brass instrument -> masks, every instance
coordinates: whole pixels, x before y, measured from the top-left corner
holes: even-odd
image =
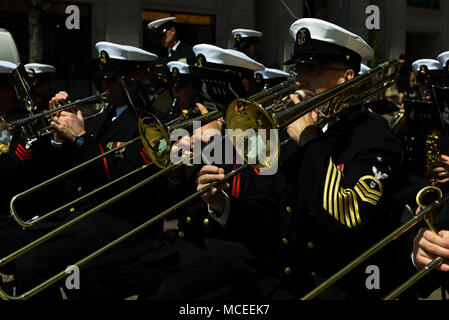
[[[399,76],[400,62],[397,60],[391,60],[349,81],[343,83],[336,87],[315,96],[310,99],[279,111],[277,108],[264,108],[264,99],[253,98],[248,99],[242,98],[234,100],[230,105],[226,113],[225,123],[228,129],[245,131],[251,129],[262,132],[273,129],[277,129],[284,128],[311,111],[318,109],[323,118],[323,122],[332,120],[337,118],[339,113],[359,104],[377,95],[389,87],[396,82]],[[238,143],[236,139],[233,139],[234,146],[239,155],[247,162],[249,161],[248,155],[255,150],[244,150],[248,147],[247,143]],[[278,151],[268,155],[265,162],[258,165],[260,167],[271,167],[279,159],[279,146]],[[255,148],[261,148],[256,143]],[[271,141],[267,141],[267,145],[271,144]]]
[[[443,204],[449,200],[449,195],[443,196],[441,189],[438,186],[438,182],[434,175],[433,170],[440,159],[440,150],[438,142],[439,137],[436,131],[432,131],[426,138],[426,174],[430,185],[420,190],[417,194],[416,201],[422,211],[408,222],[377,243],[354,260],[330,278],[303,297],[302,300],[311,300],[324,291],[352,270],[365,261],[381,249],[391,242],[395,240],[420,222],[425,221],[429,228],[434,234],[439,234],[433,224],[433,215],[438,212]],[[443,257],[438,257],[409,279],[399,286],[384,298],[384,300],[391,300],[396,298],[410,287],[444,262]]]
[[[40,138],[50,134],[55,131],[52,127],[48,125],[48,119],[53,115],[63,111],[69,111],[73,109],[79,109],[86,115],[85,120],[95,117],[104,112],[105,106],[105,100],[108,93],[107,92],[99,94],[93,95],[83,99],[63,105],[51,110],[37,114],[18,120],[9,123],[0,117],[0,130],[2,139],[0,142],[4,147],[0,150],[0,154],[8,152],[10,143],[13,135],[17,134],[26,140],[36,138]],[[92,108],[92,104],[100,102],[103,106],[100,108]]]
[[[140,140],[146,149],[154,164],[161,168],[171,170],[180,166],[177,164],[171,164],[170,156],[171,144],[170,134],[173,130],[190,127],[194,121],[204,121],[208,122],[218,119],[223,113],[219,111],[213,111],[208,113],[194,118],[188,119],[183,115],[163,124],[155,116],[148,112],[143,112],[138,121],[140,136],[135,138],[120,146],[81,164],[73,168],[37,185],[14,196],[10,203],[10,212],[14,220],[23,228],[29,228],[63,211],[113,185],[132,175],[137,173],[147,168],[150,164],[137,169],[102,186],[39,217],[36,217],[28,221],[21,219],[16,207],[17,202],[38,191],[88,166],[94,162],[99,160]],[[294,88],[292,80],[267,90],[265,90],[252,97],[263,98],[267,101],[272,101],[272,105],[280,105],[278,101],[282,100],[285,101],[285,95],[293,92]]]
[[[168,152],[170,146],[169,133],[176,128],[183,128],[192,125],[193,121],[200,121],[206,119],[216,119],[220,113],[210,112],[197,118],[181,121],[172,121],[164,125],[154,116],[149,113],[142,114],[139,119],[139,128],[140,136],[102,155],[96,157],[72,169],[42,183],[14,197],[10,204],[11,212],[17,222],[24,227],[30,227],[71,206],[75,203],[93,195],[97,192],[106,188],[114,183],[148,167],[147,165],[137,169],[61,207],[50,212],[35,220],[25,222],[19,218],[14,208],[14,202],[19,199],[69,175],[106,156],[120,149],[141,139],[145,147],[155,163],[161,166],[166,166],[162,170],[94,207],[36,240],[3,258],[0,258],[0,266],[4,266],[39,245],[54,237],[74,224],[81,221],[147,184],[165,175],[169,172],[182,166],[186,160],[201,156],[192,154],[182,159],[177,163],[169,164]],[[218,186],[222,182],[216,182],[195,193],[139,226],[74,264],[80,267],[102,253],[158,221],[185,204],[197,198]],[[13,297],[7,294],[0,287],[0,298],[7,300],[25,300],[58,281],[68,274],[63,270],[41,284],[18,296]],[[286,102],[283,96],[288,93],[293,93],[294,87],[290,81],[260,93],[256,96],[267,101],[277,101],[276,106],[280,105],[279,100]],[[250,164],[246,164],[225,175],[226,180],[247,169]],[[287,85],[290,89],[285,91]]]
[[[424,220],[428,215],[432,214],[435,210],[439,210],[443,204],[449,200],[449,194],[445,194],[440,200],[435,201],[425,209],[384,238],[365,251],[350,263],[336,273],[334,275],[301,298],[301,300],[311,300],[323,292],[347,274],[387,245],[397,239],[416,225]],[[442,263],[443,259],[439,257],[425,268],[417,273],[415,276],[398,288],[384,298],[386,300],[394,299],[408,288],[414,283],[430,271],[429,267],[434,268]]]
[[[398,111],[394,113],[392,117],[389,121],[389,124],[390,128],[394,134],[397,134],[404,124],[405,120],[405,113],[400,111]]]

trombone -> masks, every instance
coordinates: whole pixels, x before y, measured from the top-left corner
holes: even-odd
[[[223,114],[223,112],[216,110],[194,118],[187,119],[182,115],[177,118],[163,124],[159,120],[156,116],[148,112],[143,112],[138,121],[140,137],[135,138],[118,147],[93,158],[73,168],[37,185],[14,196],[10,203],[10,212],[14,220],[23,228],[29,228],[63,211],[109,187],[145,169],[152,163],[156,164],[159,168],[171,170],[180,167],[176,164],[171,164],[170,153],[172,145],[170,135],[175,129],[184,129],[189,127],[196,121],[200,122],[203,121],[209,122],[219,119]],[[143,166],[96,189],[45,214],[33,218],[27,221],[21,219],[16,207],[17,202],[41,189],[74,173],[88,166],[94,162],[128,146],[140,140],[153,161],[148,165]],[[254,99],[263,99],[264,103],[270,102],[269,108],[284,106],[287,102],[287,95],[294,92],[294,83],[291,79],[274,87],[260,92],[249,98]]]
[[[27,139],[39,138],[50,134],[56,131],[50,126],[44,121],[53,115],[63,111],[68,111],[77,108],[84,109],[92,103],[101,102],[103,106],[98,110],[85,117],[85,120],[95,117],[104,112],[105,108],[105,100],[108,92],[103,92],[103,93],[90,96],[86,98],[60,106],[54,109],[11,122],[7,122],[2,118],[0,116],[0,130],[2,139],[0,143],[5,146],[0,150],[0,154],[5,153],[9,151],[9,147],[13,134],[18,133],[22,138]]]
[[[374,70],[357,82],[351,81],[348,86],[343,84],[337,88],[321,94],[312,99],[275,113],[282,105],[287,104],[287,99],[280,99],[281,94],[292,93],[293,87],[285,83],[256,95],[254,100],[249,99],[250,105],[255,107],[259,113],[254,113],[256,117],[270,113],[274,115],[281,114],[272,119],[284,119],[284,121],[273,121],[269,115],[269,123],[278,128],[282,125],[285,126],[311,110],[331,100],[342,103],[346,101],[342,95],[349,91],[353,96],[356,92],[348,90],[357,85],[365,84],[374,77],[386,73],[385,69],[391,66],[387,63]],[[76,223],[106,207],[146,184],[181,166],[186,158],[194,158],[192,154],[177,162],[170,165],[126,190],[101,203],[68,222],[4,258],[0,258],[0,266],[7,264],[33,248],[52,238]],[[144,147],[148,148],[148,152],[157,156],[161,154],[162,164],[166,155],[168,130],[151,114],[144,115],[139,118],[139,130]],[[81,266],[107,250],[163,218],[175,210],[221,184],[220,180],[187,197],[156,216],[77,262],[76,265]],[[66,276],[65,269],[37,286],[17,297],[8,296],[0,287],[0,298],[5,299],[22,300],[27,299],[53,284]],[[363,99],[364,89],[372,94],[381,90],[393,80],[390,76],[386,78],[381,85],[377,84],[358,89],[357,94],[362,95],[356,101]],[[225,180],[230,178],[250,167],[249,162],[225,175]],[[226,113],[227,115],[236,113],[236,106],[240,106],[239,100],[230,104]],[[227,126],[232,128],[237,123],[245,123],[241,121],[236,123],[236,116],[226,121]],[[267,112],[260,104],[264,99],[273,103],[267,107]],[[261,127],[262,122],[256,122],[261,118],[257,118],[255,122],[249,123],[257,128]],[[177,126],[183,127],[184,123]],[[288,110],[294,110],[287,114]],[[269,164],[262,163],[261,166]],[[190,120],[190,124],[194,121]],[[244,158],[248,158],[246,154]],[[283,145],[284,141],[279,147]]]
[[[336,87],[315,96],[307,100],[286,108],[265,108],[263,99],[240,98],[233,101],[227,110],[225,121],[228,129],[241,130],[255,129],[259,132],[264,132],[268,130],[284,128],[311,111],[317,109],[323,118],[323,122],[330,121],[337,118],[340,113],[369,99],[378,95],[396,82],[399,76],[399,71],[402,64],[397,60],[392,60],[382,64],[368,72],[366,72],[359,76]],[[251,161],[247,155],[253,152],[247,152],[248,143],[237,143],[238,139],[233,139],[233,145],[237,152],[246,162]],[[276,162],[279,156],[279,151],[269,155],[264,162],[259,165],[262,167],[269,167]],[[254,147],[259,150],[260,146],[256,143]],[[304,99],[304,93],[299,92]]]
[[[170,171],[181,167],[185,162],[185,160],[190,160],[195,156],[191,154],[185,157],[178,162],[167,166],[155,174],[145,179],[126,190],[101,203],[29,244],[17,250],[4,258],[0,258],[0,266],[3,266],[19,257],[35,247],[54,237],[74,224],[86,218],[140,188],[146,184],[166,174]],[[171,122],[164,126],[152,115],[148,113],[144,113],[139,120],[139,131],[141,134],[140,138],[144,143],[145,149],[150,142],[154,148],[146,151],[158,154],[163,159],[165,155],[163,148],[156,149],[156,145],[160,145],[166,142],[158,142],[157,139],[166,139],[170,130],[169,129],[185,127],[198,118],[186,121],[170,126]],[[187,203],[197,198],[220,184],[222,182],[216,182],[195,193],[139,226],[86,257],[76,263],[77,266],[81,266],[107,250],[151,225]],[[27,299],[53,284],[66,276],[66,272],[62,271],[46,281],[17,297],[13,297],[7,294],[0,287],[0,298],[7,300],[23,300]],[[24,195],[29,194],[56,180],[64,177],[117,150],[113,149],[107,153],[92,159],[87,162],[64,173],[25,192]],[[284,89],[287,84],[282,84],[276,87],[258,94],[257,97],[279,101],[279,94],[285,94]],[[45,215],[38,219],[23,224],[24,227],[29,227],[40,221],[41,221],[62,210],[63,209],[59,208]],[[250,164],[246,164],[225,175],[225,179],[228,179],[247,169]],[[218,113],[212,113],[208,116],[213,119],[217,117]],[[139,137],[127,142],[127,145],[138,141]],[[135,172],[131,172],[119,179],[125,178]],[[146,165],[136,170],[142,170],[149,165]],[[66,208],[74,203],[72,202],[63,207]],[[200,117],[202,119],[206,119],[206,114]],[[156,160],[163,164],[163,160]],[[122,145],[116,149],[124,148]],[[164,152],[157,153],[160,149]],[[21,221],[15,216],[16,221]],[[81,201],[81,198],[74,201]],[[289,90],[294,90],[291,86]],[[14,198],[16,201],[19,197]],[[279,105],[278,101],[275,105]],[[106,184],[101,190],[107,186]]]
[[[301,300],[311,300],[326,290],[336,282],[387,245],[398,238],[419,223],[427,219],[436,211],[440,209],[443,204],[449,200],[449,194],[447,194],[440,199],[435,201],[417,215],[384,238],[364,252],[350,263],[336,273],[330,278],[301,298]],[[443,257],[438,257],[409,279],[385,297],[382,300],[391,300],[397,297],[419,280],[443,263],[444,261]]]

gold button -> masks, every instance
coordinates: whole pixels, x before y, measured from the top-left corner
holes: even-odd
[[[415,139],[415,137],[411,137],[411,141],[414,141]]]
[[[179,237],[182,238],[184,237],[184,232],[180,231],[178,234]]]
[[[70,208],[69,212],[72,213],[75,211],[75,208],[71,207],[73,208]]]
[[[409,151],[412,152],[413,150],[413,148],[409,148]]]
[[[312,242],[308,242],[307,244],[307,248],[309,249],[313,249],[314,248],[314,244]]]
[[[79,192],[83,189],[80,187],[79,187],[77,188],[77,192]]]
[[[285,245],[289,244],[288,243],[288,239],[287,238],[283,238],[282,240],[282,244]]]
[[[186,217],[185,221],[186,219],[186,223],[191,223],[191,219],[192,221],[191,217]]]
[[[291,207],[289,206],[287,206],[285,210],[286,210],[287,213],[291,213],[292,211]]]
[[[209,220],[207,218],[203,220],[204,225],[207,226],[209,224]]]
[[[284,272],[286,275],[290,275],[292,272],[291,268],[290,267],[286,267],[284,268]]]
[[[315,272],[311,272],[310,275],[314,277],[318,276],[317,275]]]

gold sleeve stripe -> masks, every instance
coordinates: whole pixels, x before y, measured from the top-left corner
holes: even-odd
[[[365,195],[363,191],[356,185],[354,189],[362,200],[362,201],[373,204],[373,205],[377,205],[378,200],[374,200],[370,198],[371,197]]]
[[[339,221],[339,217],[340,213],[342,210],[340,210],[341,206],[339,206],[338,198],[339,192],[339,188],[341,181],[342,175],[340,171],[338,169],[337,171],[336,180],[334,186],[333,198],[334,202],[334,216],[337,221]]]
[[[359,182],[368,192],[378,196],[380,198],[382,195],[383,188],[381,182],[376,180],[378,183],[381,190],[381,192],[374,190],[370,188],[369,187],[365,182],[364,180],[368,178],[369,180],[369,178],[373,179],[374,177],[369,176],[365,176],[360,179]]]
[[[339,210],[340,212],[340,223],[344,225],[345,225],[345,218],[344,201],[341,193],[338,193],[339,208],[343,208],[343,210]]]
[[[346,226],[347,226],[351,229],[352,227],[349,216],[349,199],[348,197],[344,197],[344,211]],[[343,223],[342,223],[343,225],[345,224]]]
[[[353,195],[349,189],[346,189],[345,191],[349,201],[349,210],[351,221],[353,226],[356,227],[357,225],[355,217],[355,209],[354,202],[355,202],[358,200],[353,198]]]
[[[366,197],[377,202],[380,200],[380,196],[376,195],[372,193],[368,190],[367,190],[365,186],[359,182],[356,185],[356,186],[363,194]],[[356,189],[355,187],[354,189]]]
[[[335,172],[335,167],[333,166],[332,170],[330,183],[329,186],[328,202],[329,212],[331,215],[335,217],[334,212],[334,211],[337,212],[338,210],[338,208],[334,207],[333,204],[333,198],[335,187],[335,182],[337,174],[336,170]]]
[[[356,192],[354,190],[350,190],[350,191],[353,196],[354,205],[355,209],[355,214],[358,225],[361,226],[362,224],[361,218],[359,212],[358,202]]]
[[[327,196],[329,181],[330,177],[333,167],[332,161],[331,160],[328,167],[326,179],[324,187],[323,198],[324,209],[327,210],[328,210],[327,201]]]
[[[381,192],[369,188],[365,181],[368,178],[372,179],[373,177],[362,177],[352,189],[345,189],[340,185],[343,178],[343,173],[339,171],[333,163],[332,159],[330,159],[323,192],[323,207],[335,220],[349,228],[355,228],[362,225],[362,220],[360,215],[359,200],[376,206],[380,200],[382,195],[382,185],[378,182]]]

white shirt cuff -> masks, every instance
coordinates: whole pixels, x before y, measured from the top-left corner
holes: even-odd
[[[51,143],[53,147],[60,148],[63,146],[64,142],[57,142],[52,139],[51,138]]]
[[[417,267],[415,260],[414,259],[414,255],[412,251],[411,255],[411,259],[412,263],[417,270],[421,270]]]
[[[213,209],[212,210],[208,204],[208,211],[211,217],[219,223],[222,227],[226,227],[228,223],[229,218],[230,206],[230,200],[228,195],[222,189],[223,194],[225,195],[225,199],[224,212],[219,217],[217,214]]]

